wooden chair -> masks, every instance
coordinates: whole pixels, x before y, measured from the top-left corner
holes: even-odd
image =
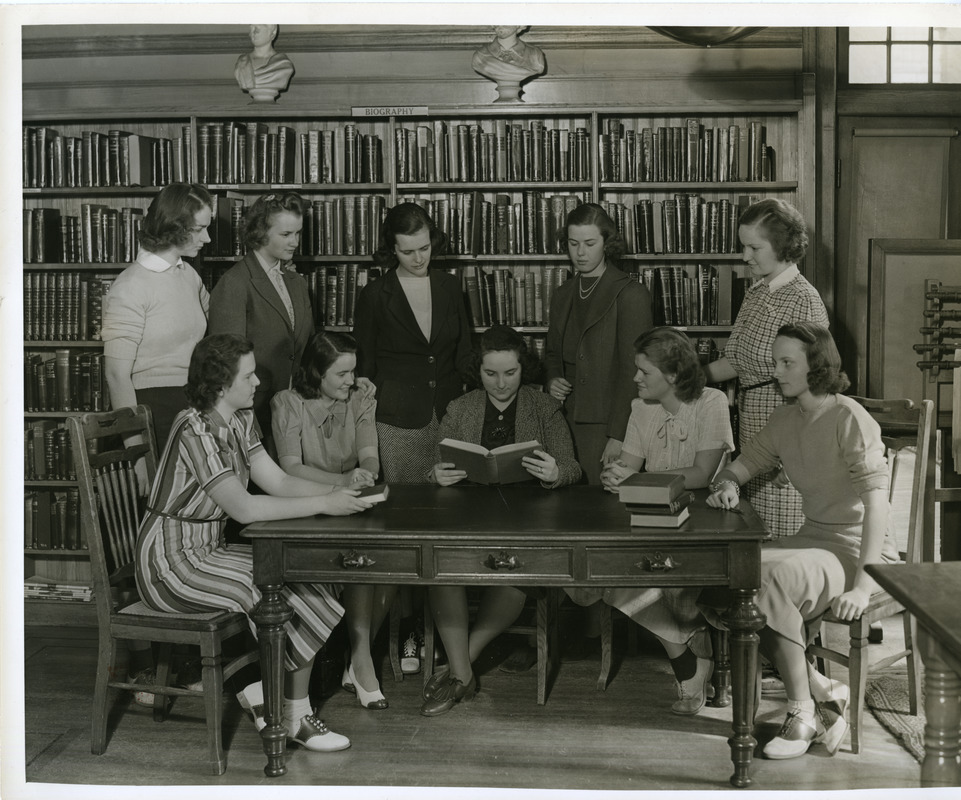
[[[907,662],[910,714],[917,715],[920,694],[921,662],[916,646],[916,620],[884,590],[872,595],[869,605],[860,617],[850,622],[843,622],[828,611],[822,621],[849,626],[850,646],[847,654],[825,647],[821,634],[807,652],[817,659],[837,663],[848,668],[851,693],[851,708],[850,717],[852,753],[860,752],[865,692],[869,669],[880,670],[905,658]],[[890,457],[893,452],[892,475],[896,476],[901,453],[907,447],[916,448],[907,539],[907,550],[900,556],[908,563],[920,562],[925,513],[929,492],[933,485],[933,401],[923,400],[919,408],[910,400],[883,400],[853,397],[868,410],[881,427],[883,440]],[[867,659],[868,634],[871,624],[903,612],[904,649],[872,664]],[[891,492],[893,497],[894,477],[891,478]]]
[[[80,494],[81,522],[89,547],[99,631],[99,653],[91,722],[91,753],[102,754],[106,749],[110,688],[154,693],[154,719],[159,722],[166,718],[167,696],[196,696],[204,699],[208,733],[209,764],[214,775],[225,773],[226,763],[222,741],[222,726],[224,681],[242,667],[258,659],[255,651],[246,652],[226,666],[222,666],[222,642],[250,630],[246,615],[237,612],[181,613],[156,612],[137,599],[134,575],[134,557],[143,500],[138,495],[133,465],[139,458],[145,458],[148,478],[152,482],[157,466],[156,446],[149,407],[141,405],[103,413],[88,413],[68,419]],[[150,686],[115,680],[118,639],[158,642],[157,685]],[[171,649],[174,644],[199,646],[201,655],[203,690],[197,691],[169,686]],[[126,447],[123,439],[139,435],[145,443]]]

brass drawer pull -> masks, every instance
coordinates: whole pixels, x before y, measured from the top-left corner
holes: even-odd
[[[373,566],[377,562],[365,554],[352,550],[345,554],[341,554],[342,567],[346,569],[358,569]]]
[[[522,567],[522,564],[515,555],[509,555],[502,550],[496,557],[491,553],[483,563],[487,568],[495,570],[505,569],[509,571],[512,571]]]
[[[679,562],[675,561],[670,554],[663,555],[659,552],[655,552],[654,556],[644,556],[641,561],[635,564],[635,567],[651,572],[667,572],[681,566]]]

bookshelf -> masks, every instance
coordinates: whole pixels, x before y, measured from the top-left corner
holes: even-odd
[[[722,348],[737,306],[737,292],[744,279],[734,222],[738,208],[758,197],[777,196],[793,202],[812,223],[814,129],[810,81],[804,80],[797,99],[696,103],[662,107],[531,105],[506,108],[486,105],[431,107],[406,116],[353,117],[349,110],[316,112],[278,107],[144,113],[121,119],[112,114],[24,119],[24,378],[44,379],[46,404],[39,405],[37,384],[30,383],[25,409],[25,495],[47,493],[54,508],[75,486],[68,477],[50,478],[46,453],[38,462],[37,449],[71,415],[95,404],[94,378],[102,351],[96,320],[103,291],[134,255],[137,229],[153,195],[171,179],[204,182],[217,202],[210,241],[194,264],[209,288],[243,254],[238,228],[245,206],[271,191],[295,190],[309,202],[297,267],[308,279],[317,326],[350,331],[356,295],[378,273],[371,261],[384,209],[406,200],[424,203],[452,241],[443,267],[463,277],[466,301],[478,332],[496,321],[514,325],[539,349],[546,333],[551,290],[569,275],[569,258],[555,237],[570,207],[586,200],[605,204],[626,238],[629,251],[622,266],[650,286],[662,321]],[[24,552],[25,574],[70,582],[90,582],[84,549],[27,546]],[[29,598],[26,602],[28,621],[53,620],[91,605]]]

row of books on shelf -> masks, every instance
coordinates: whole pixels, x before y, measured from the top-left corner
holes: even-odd
[[[546,127],[544,119],[534,118],[527,123],[498,119],[492,120],[490,131],[479,123],[449,124],[441,119],[411,128],[395,128],[395,150],[396,178],[399,183],[452,182],[557,182],[590,180],[589,132],[587,127],[563,128]]]
[[[24,480],[76,480],[76,472],[73,459],[69,433],[64,421],[49,419],[28,420],[24,428]]]
[[[122,263],[132,261],[137,251],[139,234],[142,228],[145,212],[143,208],[133,207],[114,208],[104,204],[82,203],[77,215],[66,214],[56,207],[31,207],[23,209],[23,263]]]
[[[363,134],[353,122],[330,129],[315,129],[298,133],[292,126],[278,125],[274,131],[263,121],[238,122],[198,124],[198,181],[203,184],[294,184],[379,183],[384,181],[382,139],[375,134]]]
[[[702,326],[727,326],[733,324],[744,298],[744,294],[750,284],[750,279],[736,274],[729,266],[723,265],[719,267],[707,264],[698,264],[693,267],[695,275],[690,275],[684,267],[673,265],[657,267],[646,267],[633,273],[651,292],[654,324],[683,327]]]
[[[36,270],[25,272],[23,281],[24,339],[28,341],[95,341],[101,339],[103,300],[117,275],[75,271],[43,271]]]
[[[775,181],[775,151],[767,142],[767,130],[762,121],[755,120],[743,125],[736,124],[708,127],[700,119],[690,118],[682,125],[643,127],[637,121],[634,128],[627,128],[621,119],[612,117],[603,120],[603,130],[598,137],[598,165],[600,182],[704,182]]]
[[[24,492],[24,547],[43,550],[87,550],[87,545],[80,522],[79,491],[76,487],[67,487],[61,490],[29,489]]]
[[[104,369],[104,354],[100,351],[78,348],[57,348],[56,350],[24,351],[24,407],[27,412],[105,411],[110,409],[109,396]]]
[[[91,602],[93,598],[93,589],[89,584],[75,583],[60,579],[34,575],[24,581],[24,598],[73,602]]]
[[[183,125],[179,137],[148,136],[115,129],[105,131],[84,130],[79,136],[63,134],[53,128],[38,126],[23,126],[23,187],[28,188],[44,188],[162,186],[172,182],[191,181],[191,131],[189,125]]]
[[[487,327],[494,324],[504,324],[514,326],[547,326],[550,304],[554,289],[568,279],[570,272],[566,266],[541,265],[517,268],[503,267],[488,271],[472,266],[462,269],[463,281],[472,323],[476,327]]]

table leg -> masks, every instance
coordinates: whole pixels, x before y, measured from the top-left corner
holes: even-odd
[[[285,644],[286,634],[284,625],[292,616],[292,611],[281,594],[283,584],[259,585],[263,597],[249,615],[257,627],[264,692],[266,725],[261,734],[267,761],[264,771],[268,777],[277,777],[286,773],[286,743],[287,731],[283,724],[283,697]]]
[[[757,632],[766,624],[766,619],[756,605],[757,589],[736,589],[732,590],[733,602],[723,618],[730,632],[730,645],[733,679],[733,735],[729,740],[734,771],[730,781],[734,787],[743,788],[751,785],[750,767],[757,742],[753,735],[759,639]]]
[[[961,786],[961,677],[942,657],[940,646],[923,628],[919,628],[918,635],[920,650],[925,666],[925,715],[926,719],[924,739],[925,755],[921,768],[921,787]]]

